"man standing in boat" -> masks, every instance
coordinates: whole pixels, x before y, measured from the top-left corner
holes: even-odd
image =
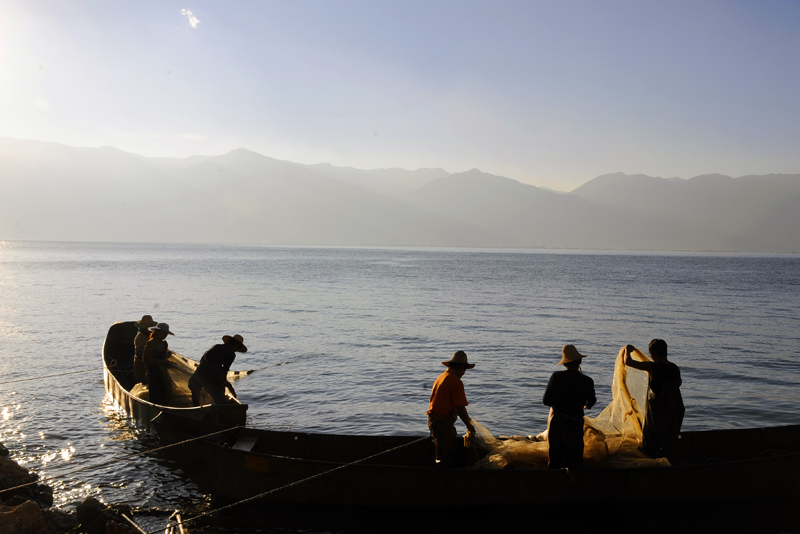
[[[543,398],[543,404],[551,407],[548,422],[548,469],[568,468],[582,468],[584,447],[584,410],[592,407],[596,402],[596,397],[593,380],[579,371],[583,356],[573,345],[569,344],[563,347],[559,365],[564,365],[566,370],[553,373],[547,385]]]
[[[143,357],[144,347],[149,338],[151,333],[149,328],[158,324],[153,319],[151,315],[144,315],[141,320],[134,323],[138,330],[134,340],[134,346],[135,350],[134,357],[134,379],[135,383],[147,383],[147,372]]]
[[[455,422],[457,418],[461,419],[470,434],[475,434],[475,429],[467,412],[466,408],[468,404],[463,383],[461,379],[467,369],[475,368],[475,364],[469,364],[465,351],[457,351],[449,361],[441,362],[448,368],[433,383],[428,414],[428,426],[435,441],[436,459],[437,463],[445,468],[455,466],[457,453],[457,432],[455,428]]]
[[[159,323],[149,328],[150,338],[146,343],[143,350],[143,360],[146,367],[146,373],[149,390],[149,401],[156,404],[160,404],[167,400],[172,392],[170,385],[171,381],[167,373],[167,368],[173,364],[167,360],[169,355],[168,344],[166,340],[167,335],[175,335],[170,331],[168,323]]]
[[[643,429],[642,450],[654,458],[666,457],[670,462],[672,450],[680,432],[685,411],[680,389],[682,382],[679,367],[668,359],[668,350],[666,342],[662,339],[652,339],[648,348],[652,361],[645,361],[644,355],[632,345],[627,345],[625,349],[625,364],[648,373],[648,391]],[[636,352],[639,360],[632,358]]]
[[[244,344],[242,335],[237,334],[232,336],[225,335],[222,339],[223,343],[212,346],[203,356],[198,367],[190,378],[188,384],[192,394],[192,401],[195,406],[202,406],[201,390],[205,390],[212,398],[215,404],[223,404],[227,402],[225,391],[226,386],[230,391],[232,395],[236,397],[235,389],[227,379],[227,374],[236,356],[236,352],[247,352],[247,348]]]

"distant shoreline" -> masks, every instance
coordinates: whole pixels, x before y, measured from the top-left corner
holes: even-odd
[[[0,239],[0,253],[5,249],[12,248],[16,245],[29,243],[42,245],[53,244],[51,245],[67,244],[72,245],[121,246],[190,247],[222,247],[245,248],[285,249],[395,250],[429,252],[494,253],[542,254],[587,255],[671,256],[678,257],[694,256],[701,257],[740,257],[791,258],[800,257],[800,252],[723,251],[707,250],[669,250],[647,249],[585,249],[573,248],[519,247],[460,247],[401,245],[322,245],[210,242],[104,241],[64,240],[34,240]]]

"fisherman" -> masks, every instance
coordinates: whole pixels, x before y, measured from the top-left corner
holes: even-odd
[[[465,425],[470,436],[476,433],[466,408],[468,404],[463,383],[461,379],[467,369],[475,368],[475,364],[470,364],[464,351],[456,351],[450,361],[441,362],[448,368],[434,382],[431,393],[429,409],[427,413],[430,432],[435,441],[436,463],[443,467],[452,467],[457,465],[457,433],[455,427],[456,418],[460,418]]]
[[[668,348],[664,339],[652,339],[648,348],[652,361],[639,361],[632,358],[633,351],[641,352],[632,345],[627,345],[625,349],[625,365],[648,372],[648,391],[646,403],[646,413],[643,428],[642,450],[654,458],[666,457],[670,462],[672,450],[680,432],[685,411],[680,388],[682,382],[679,366],[667,360]]]
[[[583,374],[580,369],[581,360],[585,357],[570,343],[562,348],[562,358],[558,365],[564,365],[566,369],[552,373],[543,396],[543,404],[551,407],[548,422],[548,454],[549,458],[548,469],[568,468],[583,468],[584,434],[584,410],[593,407],[596,402],[596,398],[593,379]]]
[[[149,328],[150,338],[146,343],[143,350],[143,360],[146,367],[146,372],[149,390],[149,401],[157,404],[166,400],[171,395],[170,381],[166,368],[172,365],[167,359],[168,355],[168,344],[166,340],[167,335],[175,335],[170,331],[168,323],[159,323]]]
[[[243,337],[238,334],[232,336],[226,335],[222,337],[223,343],[212,346],[203,356],[198,367],[190,378],[188,384],[192,394],[192,401],[195,406],[202,406],[201,390],[205,390],[212,398],[215,404],[221,404],[226,403],[225,388],[229,389],[234,397],[236,397],[235,389],[227,379],[227,374],[236,356],[236,352],[246,353],[247,349],[243,342]]]
[[[143,315],[142,319],[134,323],[138,330],[134,340],[134,346],[135,350],[134,357],[134,377],[135,383],[147,383],[146,367],[144,363],[143,356],[144,347],[147,341],[150,337],[150,333],[149,328],[157,324],[150,315]]]

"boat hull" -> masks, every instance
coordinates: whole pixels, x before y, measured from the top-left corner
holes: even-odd
[[[726,439],[725,434],[684,433],[682,453],[685,463],[671,467],[566,470],[526,469],[441,469],[434,466],[432,445],[429,437],[378,436],[332,436],[235,428],[221,439],[219,434],[182,444],[170,453],[180,467],[214,497],[215,504],[256,501],[263,504],[331,509],[420,510],[440,510],[445,507],[501,510],[505,513],[551,513],[555,510],[594,510],[594,514],[670,509],[686,518],[734,517],[741,526],[753,519],[762,531],[786,530],[798,520],[790,515],[800,501],[798,482],[800,478],[800,426],[767,432],[728,433],[729,440],[766,433],[766,444],[785,435],[784,443],[790,450],[722,461],[705,464],[703,447]],[[214,428],[189,425],[166,415],[152,421],[164,445],[214,433]],[[389,449],[395,450],[360,463],[355,461]]]

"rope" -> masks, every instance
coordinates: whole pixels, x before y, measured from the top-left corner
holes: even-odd
[[[21,379],[13,380],[5,382],[0,382],[0,385],[4,385],[14,383],[28,381],[38,380],[56,377],[59,377],[67,375],[83,373],[88,372],[94,372],[98,370],[102,370],[102,368],[95,368],[83,370],[44,376],[38,377]]]
[[[97,464],[87,466],[39,480],[34,481],[6,489],[0,490],[0,494],[24,488],[30,486],[58,479],[73,474],[84,471],[102,467],[115,463],[122,460],[167,449],[171,447],[184,444],[193,441],[228,432],[239,427],[231,427],[225,429],[201,436],[195,437],[173,444],[126,455],[122,456]]]
[[[303,483],[332,473],[396,450],[430,439],[430,436],[425,436],[411,442],[391,448],[352,462],[338,466],[329,470],[288,484],[236,502],[198,515],[187,519],[182,520],[183,525],[193,522],[201,518],[209,516],[235,507],[250,502],[260,499],[266,496]],[[157,534],[166,531],[176,525],[170,523],[167,527],[153,531],[148,532],[147,534]]]

